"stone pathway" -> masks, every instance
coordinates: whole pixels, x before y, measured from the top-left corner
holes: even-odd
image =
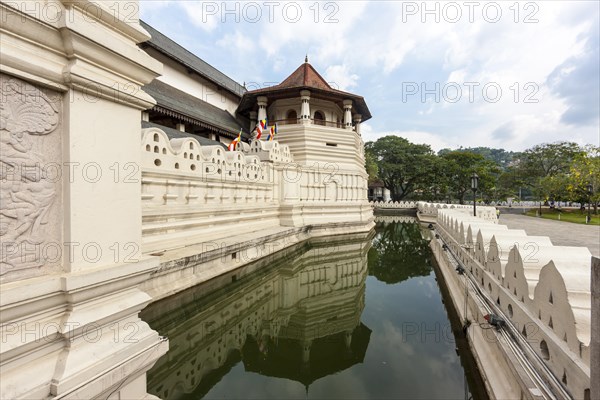
[[[548,236],[554,245],[587,247],[595,257],[600,257],[600,226],[591,226],[566,222],[556,221],[514,214],[501,213],[499,223],[507,225],[509,229],[524,229],[528,235],[535,236]]]

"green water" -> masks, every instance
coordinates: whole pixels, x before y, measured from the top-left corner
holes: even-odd
[[[321,398],[353,399],[383,398],[430,399],[464,399],[485,397],[479,376],[465,345],[451,310],[446,310],[436,278],[428,245],[422,237],[422,229],[417,223],[379,222],[375,232],[366,235],[342,236],[319,239],[291,248],[149,306],[142,314],[142,318],[161,334],[169,337],[170,349],[148,373],[148,391],[164,399]]]

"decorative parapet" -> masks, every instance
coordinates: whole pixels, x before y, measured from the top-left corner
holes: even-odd
[[[417,223],[417,219],[413,216],[399,215],[389,215],[391,216],[377,215],[379,216],[375,216],[375,222],[378,223],[385,223],[383,224],[392,223]]]
[[[411,201],[389,202],[379,201],[375,201],[370,204],[376,209],[413,209],[417,208],[417,203]]]
[[[452,252],[456,254],[484,293],[488,295],[519,330],[522,336],[544,361],[555,376],[575,398],[583,398],[590,385],[590,317],[591,313],[590,268],[591,254],[587,248],[577,247],[554,246],[548,237],[529,236],[521,230],[509,230],[505,226],[465,213],[462,209],[438,208],[437,230]],[[432,209],[423,204],[422,209]]]
[[[360,171],[316,164],[311,166],[294,163],[288,147],[277,142],[264,142],[242,143],[241,151],[229,151],[222,146],[203,146],[194,138],[171,139],[159,128],[142,129],[141,162],[142,182],[141,189],[142,211],[142,251],[146,254],[153,254],[215,240],[224,240],[236,234],[277,229],[282,226],[300,226],[320,224],[355,223],[366,226],[372,223],[372,211],[366,200],[366,178]]]
[[[281,144],[277,141],[269,141],[253,140],[250,145],[246,145],[243,149],[244,153],[256,156],[258,156],[261,161],[266,161],[284,163],[290,163],[294,161],[288,145]]]
[[[546,203],[542,201],[511,201],[513,202],[505,201],[499,201],[497,202],[493,201],[488,203],[481,202],[477,202],[478,206],[481,205],[499,206],[508,207],[538,207]],[[559,201],[555,203],[555,207],[574,207],[579,208],[583,204],[575,202],[563,202]],[[472,201],[469,201],[468,204],[472,205]]]
[[[142,166],[145,171],[169,172],[181,175],[192,175],[198,178],[236,182],[243,181],[255,183],[267,183],[269,179],[266,168],[258,156],[245,154],[239,151],[230,152],[221,146],[203,146],[194,138],[182,138],[170,139],[161,129],[155,128],[142,129],[142,145],[143,149]]]
[[[419,201],[417,204],[417,209],[420,214],[431,216],[437,216],[439,210],[447,209],[460,210],[466,215],[470,213],[472,215],[473,205],[458,204],[430,203]],[[479,205],[476,207],[477,217],[489,221],[493,221],[497,222],[498,218],[496,208],[492,206]]]
[[[183,247],[213,239],[229,237],[233,231],[252,231],[279,225],[277,210],[279,205],[274,173],[269,163],[261,162],[258,156],[248,155],[241,151],[229,151],[221,145],[203,146],[195,138],[181,138],[171,139],[159,128],[142,129],[142,185],[141,190],[142,212],[142,252],[149,253]],[[242,143],[243,148],[249,145]]]

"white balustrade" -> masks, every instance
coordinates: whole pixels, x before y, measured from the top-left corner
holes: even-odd
[[[486,218],[475,217],[462,207],[441,208],[436,205],[424,203],[418,206],[423,213],[437,209],[437,232],[451,250],[460,260],[483,291],[493,299],[501,310],[522,333],[523,337],[545,362],[557,378],[562,381],[575,398],[583,398],[590,385],[590,349],[591,297],[590,284],[591,252],[585,247],[554,246],[548,237],[530,236],[521,230],[511,230]]]

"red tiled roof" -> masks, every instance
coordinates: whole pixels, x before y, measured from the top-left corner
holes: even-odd
[[[323,90],[333,90],[330,86],[318,72],[307,61],[301,65],[289,76],[285,80],[275,87],[276,88],[310,87],[317,88]]]
[[[354,103],[353,107],[355,111],[361,114],[363,122],[370,119],[371,115],[363,97],[347,92],[332,88],[326,81],[314,68],[307,60],[290,75],[278,85],[268,87],[249,91],[244,94],[238,107],[238,112],[244,115],[250,110],[256,109],[256,97],[263,95],[269,96],[270,101],[279,98],[291,97],[294,91],[306,89],[311,91],[311,97],[319,98],[335,102],[342,108],[342,99],[352,99]]]

